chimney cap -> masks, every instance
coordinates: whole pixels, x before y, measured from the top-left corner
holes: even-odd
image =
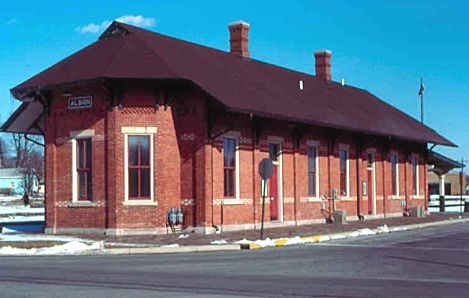
[[[229,23],[229,25],[227,26],[231,27],[240,25],[250,27],[250,24],[246,22],[241,20],[239,20]]]
[[[315,56],[320,55],[324,55],[324,54],[328,55],[332,55],[332,52],[330,50],[326,49],[320,49],[322,50],[318,50],[314,52],[314,54]]]

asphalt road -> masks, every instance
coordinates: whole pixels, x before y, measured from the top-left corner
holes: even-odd
[[[0,297],[164,297],[213,297],[240,296],[263,297],[281,296],[320,297],[469,297],[469,224],[455,224],[446,226],[374,236],[338,240],[320,244],[251,251],[166,255],[105,256],[57,257],[0,257]]]

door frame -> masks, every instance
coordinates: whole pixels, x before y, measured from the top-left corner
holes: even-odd
[[[371,166],[372,174],[372,193],[368,192],[368,200],[370,195],[371,195],[372,203],[372,211],[371,215],[376,215],[376,192],[376,149],[372,148],[371,148],[366,151],[367,155],[366,157],[367,167],[366,165],[367,173],[370,168],[368,166],[368,154],[372,154],[373,155],[372,168]]]
[[[271,144],[277,144],[278,146],[278,161],[273,163],[278,165],[277,178],[278,205],[278,222],[283,222],[284,213],[283,210],[283,148],[282,143],[283,145],[284,140],[282,137],[274,136],[268,136],[267,140],[268,142],[268,146]]]

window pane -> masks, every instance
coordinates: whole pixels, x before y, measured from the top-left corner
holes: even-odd
[[[340,185],[341,189],[340,191],[341,195],[345,195],[347,194],[346,191],[346,175],[345,173],[341,173],[340,176]]]
[[[92,153],[91,140],[89,139],[85,140],[84,139],[86,150],[86,165],[84,165],[88,168],[91,168],[92,160]]]
[[[234,188],[235,188],[234,170],[230,170],[229,172],[228,170],[228,178],[230,182],[229,189],[229,193],[228,195],[233,197],[235,196],[235,192]]]
[[[393,195],[397,195],[397,167],[398,165],[397,160],[397,156],[396,155],[392,155],[391,157],[391,161],[392,187],[392,193]]]
[[[150,156],[150,137],[148,136],[141,136],[140,139],[140,165],[144,165],[148,166],[150,163],[149,164]]]
[[[269,144],[269,158],[273,161],[277,161],[278,159],[279,149],[278,144]]]
[[[129,147],[129,164],[130,166],[134,166],[138,165],[138,153],[139,137],[137,136],[130,136],[128,137]]]
[[[143,198],[149,198],[150,196],[150,169],[141,169],[140,172],[140,197]]]
[[[316,192],[315,185],[316,187],[315,179],[316,181],[315,173],[309,173],[308,178],[308,195],[313,196],[317,195],[316,194]]]
[[[83,140],[79,140],[77,141],[78,155],[78,168],[83,168],[85,166],[84,163],[84,151]]]
[[[87,191],[88,195],[87,198],[90,199],[92,198],[92,178],[91,171],[88,171],[87,174]]]
[[[86,173],[87,172],[81,171],[78,172],[79,180],[79,198],[81,199],[85,199],[87,198],[86,189],[86,184],[87,180]]]
[[[308,172],[315,171],[316,167],[316,147],[308,147]]]
[[[138,184],[138,169],[129,169],[129,197],[132,198],[138,198],[139,195],[138,190],[139,185]]]
[[[224,195],[225,197],[229,196],[229,173],[228,175],[229,170],[225,169],[224,172]]]
[[[236,140],[234,139],[229,138],[225,138],[224,141],[224,167],[235,167],[235,146]]]
[[[224,196],[229,197],[234,197],[235,195],[235,183],[234,170],[226,169],[225,168],[224,175]]]

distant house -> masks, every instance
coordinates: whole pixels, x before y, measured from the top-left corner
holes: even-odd
[[[27,192],[28,178],[24,173],[24,171],[20,168],[2,168],[0,171],[0,194],[8,194],[21,195]],[[36,193],[39,187],[39,182],[35,174],[31,186],[31,192]]]
[[[463,176],[463,184],[461,188],[461,181],[460,172],[451,172],[443,175],[443,180],[445,187],[444,195],[457,195],[461,194],[461,189],[463,190],[463,194],[466,194],[468,185],[467,177]],[[439,194],[439,189],[441,181],[440,181],[438,176],[435,173],[431,172],[428,175],[428,181],[429,193],[430,195],[435,194]]]

